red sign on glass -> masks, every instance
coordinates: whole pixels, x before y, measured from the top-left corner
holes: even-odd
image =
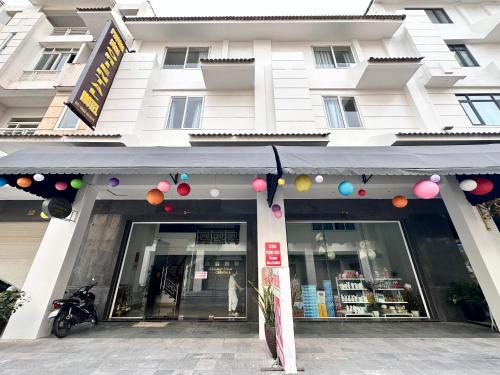
[[[280,243],[278,242],[266,242],[265,245],[265,254],[266,266],[276,267],[280,267],[281,265],[281,258]]]

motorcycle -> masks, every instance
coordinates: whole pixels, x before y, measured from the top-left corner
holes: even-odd
[[[94,303],[95,299],[95,295],[89,291],[98,283],[94,283],[80,288],[72,294],[72,297],[68,299],[57,299],[52,302],[54,310],[48,316],[50,322],[53,318],[52,331],[56,337],[61,338],[66,337],[73,326],[88,321],[94,325],[98,324],[98,318]]]

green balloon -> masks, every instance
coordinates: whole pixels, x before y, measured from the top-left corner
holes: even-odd
[[[84,183],[82,179],[72,179],[70,183],[71,187],[75,189],[81,189],[83,187]]]

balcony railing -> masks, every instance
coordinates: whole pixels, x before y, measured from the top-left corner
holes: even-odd
[[[90,33],[88,28],[86,27],[54,27],[51,35],[56,36],[61,36],[80,35],[89,35]]]
[[[30,70],[28,71],[24,71],[19,80],[22,81],[55,81],[58,77],[60,73],[60,71],[56,70]]]
[[[26,135],[30,135],[34,134],[38,126],[38,122],[9,122],[6,124],[6,128],[0,128],[0,135],[8,135],[13,136]]]

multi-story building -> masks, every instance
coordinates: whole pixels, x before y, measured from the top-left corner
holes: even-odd
[[[500,320],[500,235],[493,219],[475,205],[500,197],[500,71],[496,58],[500,51],[500,2],[377,0],[364,15],[173,17],[156,15],[149,3],[125,6],[106,1],[32,0],[32,7],[0,8],[0,152],[0,173],[11,186],[0,189],[0,260],[0,277],[26,291],[32,300],[13,315],[3,335],[7,338],[38,338],[51,332],[46,319],[53,299],[61,297],[65,290],[95,280],[100,319],[136,319],[259,320],[258,308],[247,282],[264,286],[269,265],[290,268],[294,318],[303,320],[374,319],[456,321],[485,316],[465,316],[460,308],[448,302],[452,283],[480,283],[492,316]],[[85,125],[65,104],[81,76],[104,26],[111,19],[129,47],[122,60],[94,131]],[[65,220],[40,218],[42,199],[62,196],[73,202],[73,211]],[[462,192],[459,181],[485,178],[494,186],[485,196]],[[81,189],[66,186],[72,179],[84,179]],[[159,184],[164,193],[152,192],[146,202],[146,194]],[[22,176],[31,180],[31,186],[16,183]],[[421,180],[424,192],[415,194],[415,185]],[[53,189],[57,182],[67,182],[64,190]]]

